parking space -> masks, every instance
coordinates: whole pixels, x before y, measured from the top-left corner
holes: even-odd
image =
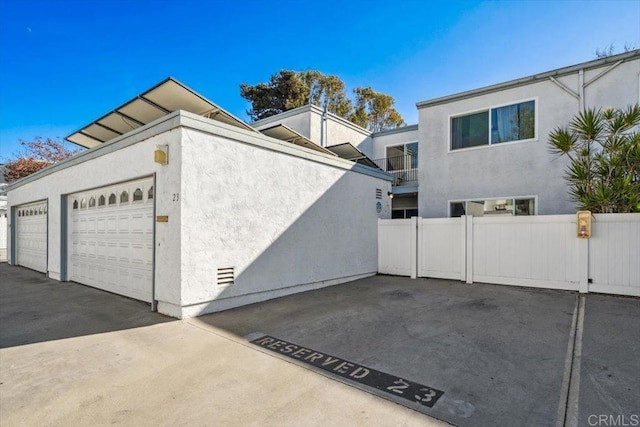
[[[445,392],[432,407],[409,402],[413,397],[400,396],[393,387],[375,388],[334,372],[335,379],[397,402],[450,423],[463,426],[488,425],[554,425],[565,411],[568,381],[571,365],[566,363],[572,356],[568,346],[572,333],[572,320],[578,306],[576,293],[477,284],[469,285],[453,281],[377,276],[343,285],[291,296],[199,318],[203,322],[251,340],[264,334],[297,346],[288,349],[306,348],[299,354],[313,358],[311,351],[331,356],[352,364],[369,368]],[[611,324],[604,326],[594,312],[611,309],[595,309],[613,297],[590,296],[588,306],[599,325],[598,330],[585,332],[587,346],[594,342],[620,319],[610,319]],[[630,338],[637,337],[639,300],[630,298],[613,298],[633,314],[624,322],[636,322],[627,329]],[[637,346],[627,346],[622,338],[608,341],[609,350],[637,360]],[[623,401],[637,399],[638,373],[627,372],[625,380],[634,386],[617,392],[625,395]],[[288,360],[295,360],[276,343],[274,348],[257,348]],[[326,376],[328,371],[303,360],[297,360],[302,365]],[[591,398],[585,395],[585,406],[590,405]],[[585,362],[584,370],[593,362]]]
[[[606,425],[640,425],[640,299],[597,295],[588,295],[586,302],[580,371],[580,376],[577,425],[581,426]]]

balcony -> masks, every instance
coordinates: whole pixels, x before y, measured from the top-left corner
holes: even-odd
[[[418,182],[418,158],[414,155],[409,154],[399,156],[383,158],[375,160],[376,165],[386,172],[394,176],[394,180],[393,185],[396,186],[410,184],[416,185]]]

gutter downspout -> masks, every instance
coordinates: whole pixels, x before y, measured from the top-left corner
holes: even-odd
[[[584,91],[585,87],[584,80],[584,70],[580,68],[579,73],[579,106],[580,112],[584,112],[585,108]]]
[[[327,105],[325,104],[323,112],[321,118],[321,127],[320,132],[321,130],[320,143],[321,147],[325,147],[327,146],[326,141],[327,137],[326,132],[327,110]]]

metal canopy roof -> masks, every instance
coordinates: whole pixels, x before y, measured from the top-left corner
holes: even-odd
[[[336,154],[316,144],[298,132],[282,124],[279,124],[265,129],[261,129],[260,132],[267,136],[284,141],[288,142],[333,156],[336,156]]]
[[[357,163],[361,164],[378,169],[380,169],[378,165],[370,159],[363,153],[350,143],[348,142],[346,143],[340,144],[327,147],[327,149],[344,159],[353,161]]]
[[[177,110],[183,110],[247,130],[256,132],[253,128],[176,80],[170,77],[155,86],[79,130],[68,136],[65,139],[78,145],[88,148],[94,147],[137,128],[145,125],[165,115]]]

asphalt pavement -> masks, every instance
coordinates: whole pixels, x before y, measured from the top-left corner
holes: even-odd
[[[378,276],[182,321],[150,312],[150,305],[73,283],[59,283],[30,270],[0,265],[0,424],[7,425],[242,425],[438,425],[439,420],[459,426],[568,425],[631,425],[640,412],[640,299],[480,284],[470,285],[455,281]]]

